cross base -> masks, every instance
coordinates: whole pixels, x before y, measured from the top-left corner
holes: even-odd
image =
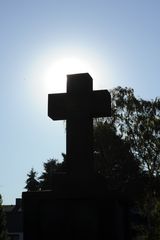
[[[23,193],[24,224],[24,240],[43,240],[52,238],[56,240],[68,239],[75,240],[86,240],[90,239],[95,240],[102,240],[106,239],[115,240],[129,240],[128,214],[127,207],[122,199],[120,199],[112,193],[108,193],[103,189],[100,179],[100,184],[95,181],[94,182],[78,186],[76,182],[71,185],[65,184],[55,191],[27,192]]]

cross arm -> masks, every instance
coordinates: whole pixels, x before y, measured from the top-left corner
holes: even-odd
[[[93,118],[96,117],[107,117],[111,116],[111,98],[110,93],[106,90],[96,90],[98,91],[93,91],[92,105],[91,114]]]
[[[66,120],[67,116],[67,97],[66,93],[60,93],[58,94],[49,94],[48,97],[48,116],[53,120]]]

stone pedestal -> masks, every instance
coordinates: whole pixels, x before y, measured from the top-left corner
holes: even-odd
[[[69,183],[66,182],[53,191],[29,192],[23,192],[24,234],[24,240],[45,240],[52,239],[59,240],[64,239],[83,240],[87,239],[98,240],[108,239],[111,240],[129,240],[127,209],[127,207],[121,199],[117,199],[115,195],[106,192],[102,185],[95,182],[85,183]]]

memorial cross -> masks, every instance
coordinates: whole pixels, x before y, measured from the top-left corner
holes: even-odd
[[[67,93],[49,94],[48,99],[48,115],[51,119],[56,120],[66,120],[66,148],[67,162],[68,172],[72,177],[77,178],[88,178],[93,175],[94,171],[93,156],[93,118],[106,117],[111,115],[111,98],[109,93],[107,90],[103,90],[93,91],[93,81],[91,77],[88,73],[84,73],[80,74],[67,75]]]

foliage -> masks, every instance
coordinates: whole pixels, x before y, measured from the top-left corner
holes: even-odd
[[[6,226],[6,222],[5,215],[2,204],[2,197],[0,194],[0,240],[8,240],[7,231]]]
[[[141,174],[139,165],[139,161],[134,157],[130,150],[129,144],[118,136],[117,136],[114,128],[106,122],[97,122],[94,128],[94,138],[95,142],[94,146],[95,152],[94,157],[95,155],[95,160],[96,168],[99,174],[103,175],[107,181],[109,189],[117,192],[123,194],[136,194],[138,189],[137,186],[137,182],[140,178]]]
[[[43,164],[44,168],[44,170],[43,172],[39,178],[40,182],[40,186],[41,190],[49,190],[53,189],[54,183],[54,175],[59,172],[64,171],[65,171],[66,168],[65,167],[65,154],[62,154],[62,155],[64,159],[64,161],[62,163],[58,162],[58,160],[53,158],[48,160],[47,162]]]
[[[134,90],[130,88],[125,88],[117,87],[111,91],[112,99],[112,117],[105,119],[100,119],[100,122],[106,122],[115,130],[117,135],[126,142],[130,145],[130,150],[133,155],[135,159],[139,161],[142,172],[142,177],[140,182],[143,190],[142,199],[139,199],[139,209],[144,216],[147,220],[147,224],[144,225],[145,239],[160,239],[158,234],[160,227],[160,211],[155,209],[159,209],[160,195],[160,150],[160,99],[155,97],[155,100],[144,100],[140,98],[136,98],[134,94]]]
[[[39,183],[36,178],[37,174],[32,167],[31,171],[27,174],[28,177],[26,181],[26,186],[24,187],[28,190],[26,191],[38,191],[40,186],[39,187]]]
[[[129,88],[123,88],[119,87],[111,90],[112,98],[112,118],[109,119],[110,123],[115,127],[118,135],[129,143],[130,143],[132,153],[134,154],[136,158],[140,160],[142,169],[147,171],[150,176],[159,176],[160,170],[160,151],[159,153],[160,145],[160,99],[156,98],[155,100],[147,101],[140,98],[136,98],[134,94],[134,90]]]

